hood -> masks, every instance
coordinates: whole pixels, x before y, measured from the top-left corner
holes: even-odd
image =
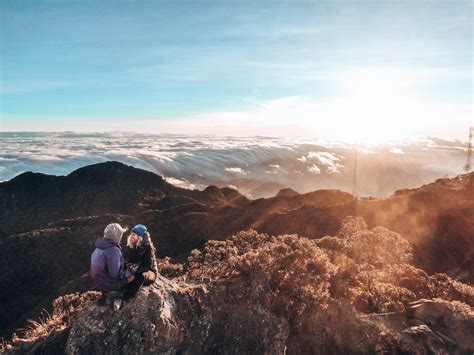
[[[97,248],[102,249],[106,249],[114,246],[118,246],[120,249],[120,245],[107,238],[103,237],[101,238],[96,240],[95,245]]]

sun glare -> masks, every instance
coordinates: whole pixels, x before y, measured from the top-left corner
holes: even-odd
[[[416,131],[417,119],[422,114],[415,86],[415,78],[405,71],[390,69],[364,69],[346,73],[341,81],[341,92],[340,103],[341,111],[334,114],[352,118],[347,120],[346,132],[350,138],[372,144],[380,143],[388,139],[394,138],[409,137]]]

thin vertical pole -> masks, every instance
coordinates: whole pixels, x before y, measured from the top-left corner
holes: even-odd
[[[466,164],[464,167],[465,172],[468,173],[471,171],[472,167],[471,163],[472,155],[472,138],[474,127],[470,127],[469,138],[468,144],[467,157]]]
[[[354,157],[354,162],[353,181],[353,190],[352,192],[353,196],[357,198],[358,192],[358,140],[356,143]]]

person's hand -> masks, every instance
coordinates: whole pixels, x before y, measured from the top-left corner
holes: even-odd
[[[128,283],[132,283],[130,282],[134,281],[135,277],[134,275],[130,275],[132,276],[128,277]]]

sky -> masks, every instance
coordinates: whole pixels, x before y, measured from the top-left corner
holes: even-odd
[[[429,1],[161,1],[4,1],[0,1],[0,130],[5,131],[126,131],[152,133],[289,136],[306,136],[373,141],[425,135],[466,139],[473,115],[473,1]]]

